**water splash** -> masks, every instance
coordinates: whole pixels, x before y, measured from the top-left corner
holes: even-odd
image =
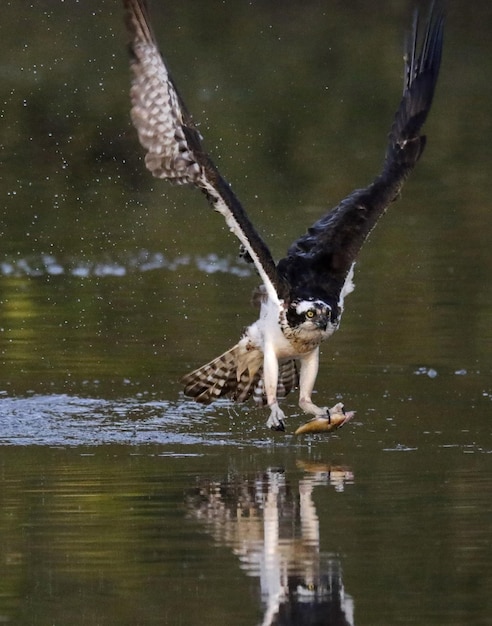
[[[158,270],[175,271],[184,266],[191,266],[206,274],[221,273],[232,274],[241,277],[247,277],[252,275],[252,269],[239,259],[228,257],[220,257],[215,254],[169,257],[160,252],[153,252],[146,250],[141,250],[131,254],[122,254],[114,257],[106,256],[101,259],[88,259],[72,257],[60,259],[50,254],[43,254],[17,258],[5,258],[0,261],[0,276],[13,277],[33,277],[67,275],[81,278],[94,277],[122,277],[132,273],[141,273]]]
[[[248,421],[243,417],[238,423],[244,426],[235,426],[230,416],[231,405],[229,401],[218,402],[206,407],[187,400],[172,402],[160,399],[128,397],[110,400],[103,398],[64,394],[38,394],[11,397],[0,391],[0,445],[11,445],[26,446],[31,445],[68,447],[77,446],[95,446],[111,444],[140,445],[156,444],[170,446],[172,450],[183,450],[183,446],[190,452],[196,452],[198,446],[200,455],[206,454],[202,447],[231,445],[260,447],[271,445],[273,439],[265,429],[263,421],[252,415]],[[290,438],[286,437],[277,445],[290,445]]]

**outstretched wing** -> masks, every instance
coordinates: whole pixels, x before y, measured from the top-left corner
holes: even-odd
[[[422,154],[425,144],[425,136],[419,135],[430,109],[439,72],[442,49],[444,16],[432,5],[424,37],[418,53],[419,19],[415,13],[412,37],[405,58],[405,79],[403,96],[393,122],[382,172],[367,188],[354,191],[335,208],[316,222],[307,233],[292,244],[285,258],[279,262],[278,269],[290,285],[293,296],[313,295],[313,286],[317,297],[338,297],[359,251],[368,235],[390,203],[397,198],[403,184]]]
[[[137,130],[140,142],[147,152],[145,159],[146,166],[155,177],[166,179],[179,184],[192,184],[204,192],[214,209],[223,215],[229,228],[238,238],[256,267],[271,299],[278,302],[283,296],[284,286],[278,275],[275,263],[268,248],[250,221],[245,211],[227,183],[222,177],[202,145],[202,139],[176,88],[160,53],[150,25],[146,0],[123,0],[126,11],[126,23],[131,39],[131,67],[133,75],[131,91],[132,108],[131,113],[133,123]]]

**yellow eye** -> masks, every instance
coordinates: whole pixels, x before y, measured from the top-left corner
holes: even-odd
[[[311,319],[315,316],[315,312],[312,310],[308,310],[306,313],[306,317],[309,319]]]

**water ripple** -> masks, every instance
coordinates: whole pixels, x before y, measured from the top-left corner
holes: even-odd
[[[265,435],[264,424],[252,418],[255,424],[253,428],[245,426],[244,432],[234,426],[234,416],[228,402],[217,403],[212,407],[204,407],[193,402],[184,401],[172,403],[168,401],[149,400],[145,401],[133,397],[116,400],[76,396],[65,394],[35,395],[27,397],[4,397],[0,399],[0,445],[94,446],[108,444],[169,444],[189,446],[199,444],[208,446],[225,445],[269,445],[272,438]]]
[[[0,275],[12,277],[28,276],[32,277],[43,276],[69,275],[81,278],[90,277],[103,277],[107,276],[118,277],[124,276],[130,273],[141,273],[156,270],[175,271],[182,266],[192,266],[206,274],[219,273],[227,273],[243,277],[252,275],[252,269],[239,259],[219,256],[213,253],[205,255],[188,255],[171,258],[160,252],[153,252],[146,250],[141,250],[133,254],[122,254],[113,258],[108,256],[98,260],[90,260],[72,257],[64,259],[59,259],[54,255],[44,254],[18,258],[5,258],[0,261]]]

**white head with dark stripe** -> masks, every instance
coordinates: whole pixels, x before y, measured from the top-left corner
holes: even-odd
[[[286,317],[290,328],[295,329],[299,332],[305,332],[309,334],[314,332],[330,334],[337,328],[338,308],[318,299],[296,299],[291,302],[286,311]]]

